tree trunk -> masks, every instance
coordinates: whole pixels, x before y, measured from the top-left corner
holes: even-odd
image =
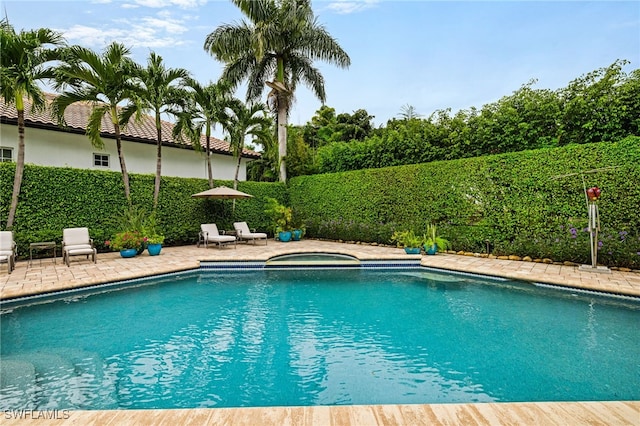
[[[206,136],[206,150],[207,162],[207,166],[209,185],[210,189],[214,187],[214,186],[211,163],[210,141],[210,137],[208,133]]]
[[[287,140],[287,111],[286,104],[278,100],[278,116],[277,118],[279,153],[278,161],[279,165],[279,174],[281,182],[286,182],[287,177],[286,166]]]
[[[20,192],[24,168],[24,153],[25,149],[24,138],[25,129],[24,122],[24,109],[17,109],[18,117],[18,130],[19,140],[13,189],[10,208],[7,223],[7,231],[12,229],[17,209],[18,199]]]
[[[122,149],[119,123],[114,123],[114,127],[116,135],[116,140],[117,150],[119,158],[126,199],[130,207],[132,204],[130,194],[129,178]]]
[[[237,189],[238,179],[239,171],[242,157],[239,155],[238,154],[237,160],[235,172],[234,184],[233,189]]]
[[[160,185],[161,175],[161,161],[162,139],[162,133],[159,121],[160,117],[158,113],[156,118],[157,134],[157,158],[156,171],[154,191],[153,202],[153,207],[155,211],[158,204]]]

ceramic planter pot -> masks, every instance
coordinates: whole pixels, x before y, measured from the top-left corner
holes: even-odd
[[[420,254],[421,250],[420,247],[405,247],[404,250],[407,254]]]
[[[292,232],[290,231],[280,231],[278,235],[280,241],[283,242],[288,242],[291,240],[292,236]]]
[[[147,247],[148,252],[150,256],[154,256],[159,255],[162,247],[162,244],[148,244]]]
[[[125,258],[129,258],[134,257],[137,255],[137,250],[135,249],[122,249],[124,250],[120,250],[120,253],[121,257]]]

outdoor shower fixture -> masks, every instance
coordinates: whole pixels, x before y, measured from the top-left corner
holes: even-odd
[[[611,271],[607,266],[597,266],[598,240],[598,234],[600,227],[599,212],[597,202],[601,195],[601,189],[596,186],[591,187],[587,189],[585,179],[585,174],[588,174],[615,169],[620,166],[611,166],[597,169],[553,177],[552,179],[556,179],[579,175],[581,176],[587,208],[588,218],[588,224],[587,229],[589,230],[590,238],[591,265],[580,265],[579,270],[582,271],[604,273],[611,273]]]
[[[591,265],[581,265],[579,269],[585,271],[595,272],[610,273],[610,270],[606,267],[602,266],[598,267],[597,263],[598,241],[598,233],[600,229],[600,224],[598,207],[597,202],[601,194],[601,190],[596,186],[585,190],[585,194],[588,211],[588,228],[590,235]]]

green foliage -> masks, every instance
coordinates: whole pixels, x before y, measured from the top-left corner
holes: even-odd
[[[390,239],[393,242],[397,242],[401,247],[412,248],[417,248],[421,246],[424,242],[424,238],[415,234],[413,230],[406,230],[402,231],[395,231],[392,235]]]
[[[122,232],[116,233],[113,239],[104,243],[113,249],[113,250],[118,251],[126,249],[131,249],[140,250],[143,246],[144,238],[141,232],[137,231],[126,231]]]
[[[323,105],[312,118],[311,121],[301,128],[304,138],[313,149],[335,142],[363,141],[366,137],[373,135],[374,131],[373,121],[374,116],[369,115],[365,109],[359,109],[353,112],[353,114],[343,113],[335,115],[335,109],[327,106]]]
[[[120,215],[116,217],[115,221],[116,227],[122,231],[134,231],[142,233],[145,229],[148,214],[147,214],[146,210],[138,206],[126,206]]]
[[[423,241],[426,249],[436,246],[438,251],[444,251],[448,250],[451,246],[449,241],[443,237],[437,234],[437,226],[434,224],[428,224],[427,227],[427,231],[423,238]]]
[[[318,119],[305,126],[305,141],[311,146],[317,146],[316,164],[319,173],[329,173],[474,157],[527,150],[606,141],[614,142],[633,135],[640,135],[640,70],[636,69],[627,74],[622,70],[627,61],[617,61],[608,67],[597,70],[574,80],[565,88],[554,91],[534,88],[534,79],[511,94],[477,109],[462,110],[452,115],[450,109],[436,111],[424,120],[413,116],[410,111],[405,118],[388,120],[386,127],[369,133],[361,140],[346,143],[344,138],[326,137],[327,129],[334,129],[337,122],[333,109],[325,107],[317,112]]]
[[[14,107],[19,117],[24,113],[26,99],[30,103],[32,111],[43,111],[46,101],[40,83],[46,80],[51,80],[54,76],[54,67],[53,62],[60,59],[66,42],[60,33],[44,28],[33,30],[16,32],[4,13],[6,17],[0,20],[0,95],[7,104]],[[23,178],[25,145],[24,128],[24,122],[19,119],[18,125],[19,129],[17,156],[17,164],[14,175],[12,198],[6,223],[9,229],[13,229],[21,183]],[[2,188],[9,188],[8,184]]]
[[[298,177],[291,180],[288,189],[281,183],[239,182],[239,190],[254,195],[252,199],[232,201],[194,198],[190,196],[209,188],[206,179],[163,178],[153,233],[165,236],[167,245],[195,244],[201,223],[216,223],[220,229],[231,229],[234,221],[245,221],[256,229],[271,229],[273,219],[265,214],[273,197],[279,205],[292,207],[294,221],[305,223],[307,236],[387,244],[394,231],[412,230],[422,232],[425,222],[437,225],[440,234],[445,235],[455,250],[525,255],[586,263],[589,257],[586,209],[583,185],[600,187],[603,192],[598,202],[601,222],[599,260],[607,265],[640,268],[640,184],[640,137],[629,137],[619,142],[577,145],[423,164]],[[61,241],[62,228],[88,226],[98,249],[106,250],[104,242],[125,229],[121,213],[127,206],[119,173],[27,165],[13,233],[21,256],[28,254],[28,244],[37,241]],[[131,178],[132,202],[138,211],[153,209],[153,176],[133,174]],[[15,172],[15,163],[0,163],[0,187],[9,188]],[[6,224],[10,196],[9,191],[0,191],[0,223]],[[143,222],[141,233],[148,233],[150,218],[136,215],[125,223]]]
[[[24,178],[14,226],[14,236],[18,245],[19,255],[28,255],[29,243],[40,241],[61,241],[63,228],[88,226],[97,248],[102,251],[109,250],[103,242],[112,239],[116,233],[128,230],[137,230],[148,237],[150,221],[144,212],[153,211],[154,175],[131,174],[132,202],[134,206],[134,218],[123,218],[122,212],[127,208],[121,176],[119,172],[47,167],[26,165]],[[267,229],[271,223],[264,213],[266,197],[272,197],[283,203],[288,203],[285,185],[277,183],[239,182],[238,189],[254,196],[250,199],[236,201],[235,212],[233,208],[233,201],[192,198],[191,195],[208,189],[207,180],[163,177],[153,233],[165,237],[166,245],[175,245],[196,243],[201,223],[217,223],[220,229],[233,229],[234,221],[247,221],[252,228]],[[0,187],[9,188],[13,180],[15,163],[0,163]],[[5,227],[10,201],[10,191],[0,191],[0,224]],[[217,181],[222,185],[232,186],[232,181]],[[131,227],[130,219],[140,224]]]
[[[608,67],[596,70],[574,80],[564,89],[560,91],[563,107],[562,113],[559,117],[560,127],[560,142],[564,144],[619,140],[630,134],[638,134],[637,122],[640,111],[637,106],[640,101],[639,80],[638,69],[630,75],[625,74],[621,69],[629,62],[618,60]],[[636,126],[627,127],[632,119],[636,122]]]
[[[301,128],[296,126],[289,126],[287,137],[288,140],[287,145],[287,176],[291,178],[297,176],[312,174],[316,172],[313,149],[308,146],[304,141]]]
[[[115,218],[114,227],[120,230],[114,239],[116,241],[119,235],[122,238],[121,234],[126,233],[142,236],[145,242],[153,244],[162,244],[165,238],[158,229],[159,229],[156,216],[157,214],[155,210],[151,213],[148,213],[147,210],[139,206],[134,205],[125,207],[121,214]],[[113,247],[113,240],[111,246]]]
[[[629,137],[619,142],[579,145],[440,162],[299,177],[289,181],[290,206],[307,221],[307,235],[313,237],[385,243],[395,230],[421,229],[424,223],[434,223],[456,250],[486,252],[488,247],[493,254],[514,254],[549,257],[558,260],[587,261],[589,254],[588,244],[582,244],[585,235],[578,232],[575,238],[568,230],[586,228],[586,210],[581,171],[604,168],[598,172],[584,174],[586,187],[597,185],[604,190],[599,202],[603,244],[600,251],[600,260],[611,265],[640,267],[640,217],[638,210],[640,199],[640,137]]]
[[[274,234],[280,232],[292,230],[292,217],[293,213],[291,208],[281,204],[275,199],[267,196],[266,203],[265,214],[272,219],[272,230]]]

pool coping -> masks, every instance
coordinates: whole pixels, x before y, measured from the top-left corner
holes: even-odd
[[[172,425],[252,425],[269,426],[294,425],[300,426],[385,425],[468,425],[534,425],[538,426],[553,425],[602,425],[619,426],[637,425],[640,417],[640,401],[586,401],[576,402],[490,403],[462,404],[369,405],[333,406],[313,406],[173,409],[167,410],[55,410],[4,412],[3,424],[43,424],[51,423],[63,425],[101,425],[105,424]]]

